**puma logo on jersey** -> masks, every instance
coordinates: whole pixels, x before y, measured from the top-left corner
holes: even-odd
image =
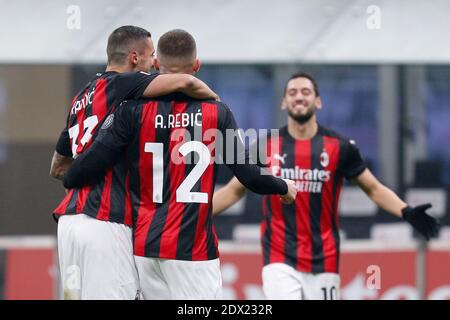
[[[287,155],[288,154],[284,153],[283,156],[278,155],[280,154],[275,153],[273,157],[274,159],[278,160],[283,164],[285,164],[285,159]]]

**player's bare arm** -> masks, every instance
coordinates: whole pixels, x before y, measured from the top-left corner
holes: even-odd
[[[233,177],[226,185],[214,193],[213,200],[213,215],[216,215],[227,209],[237,202],[243,197],[244,197],[247,192],[247,188],[239,182],[237,178]]]
[[[384,185],[373,175],[369,169],[365,169],[364,171],[353,180],[369,197],[373,201],[380,207],[384,210],[396,216],[401,218],[402,216],[401,210],[408,205],[398,197],[392,190],[388,188]]]
[[[222,212],[226,210],[230,207],[236,203],[245,196],[248,190],[235,176],[229,181],[227,185],[215,192],[213,198],[213,215],[217,215]],[[283,202],[287,204],[290,204],[295,201],[297,189],[293,180],[283,179],[286,183],[288,187],[288,192],[284,195],[280,196]]]
[[[403,201],[390,189],[385,186],[376,179],[369,169],[366,169],[353,180],[376,204],[386,211],[396,216],[405,220],[409,223],[428,240],[438,234],[439,224],[435,218],[427,214],[425,211],[431,208],[431,204],[423,204],[415,207],[411,207]]]
[[[50,175],[54,178],[59,180],[63,180],[65,174],[69,168],[73,160],[72,157],[69,157],[61,155],[56,151],[55,151],[52,158],[50,171]]]
[[[213,91],[201,80],[189,74],[160,74],[148,85],[143,94],[146,97],[155,97],[164,95],[179,91],[187,95],[197,99],[214,99],[216,100],[220,97]]]

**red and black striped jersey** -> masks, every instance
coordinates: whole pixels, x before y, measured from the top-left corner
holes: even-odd
[[[267,163],[275,176],[296,181],[298,189],[295,205],[284,205],[277,196],[264,196],[263,201],[264,218],[261,227],[261,239],[263,251],[264,264],[277,263],[285,263],[302,272],[319,273],[327,272],[338,273],[339,267],[339,239],[338,204],[343,178],[351,179],[362,173],[366,167],[358,149],[352,140],[345,139],[332,131],[319,125],[318,133],[310,140],[296,140],[288,132],[287,127],[280,129],[278,136],[267,137],[267,143],[259,144],[267,148]]]
[[[261,194],[286,194],[288,190],[287,182],[273,176],[266,170],[250,162],[249,155],[230,109],[221,102],[194,100],[181,94],[174,94],[156,99],[132,100],[123,102],[116,112],[103,124],[95,141],[91,147],[74,161],[64,178],[64,185],[69,188],[95,184],[104,179],[105,172],[112,166],[125,172],[121,190],[125,204],[119,206],[124,212],[124,217],[132,217],[133,223],[134,253],[138,256],[183,260],[208,260],[215,259],[219,256],[216,233],[212,222],[212,199],[218,164],[225,164],[248,189]],[[115,200],[111,197],[111,206],[116,206]]]
[[[157,75],[143,72],[129,73],[119,73],[112,71],[97,74],[73,99],[68,117],[66,126],[60,136],[55,149],[59,154],[75,158],[89,147],[96,136],[99,128],[110,113],[125,99],[136,99],[140,98],[148,85]],[[109,170],[104,180],[94,188],[87,186],[82,188],[70,190],[58,207],[54,210],[55,215],[84,213],[99,219],[123,223],[131,225],[131,217],[126,218],[120,205],[125,205],[125,194],[116,191],[125,183],[123,171],[118,168],[114,170]]]
[[[135,255],[168,259],[187,260],[210,260],[219,257],[216,234],[212,221],[212,198],[217,169],[216,155],[226,159],[226,146],[235,145],[235,141],[240,139],[225,132],[231,129],[234,133],[237,128],[233,115],[227,106],[220,102],[191,100],[181,95],[173,95],[164,99],[136,101],[128,101],[115,113],[113,126],[104,134],[102,129],[93,147],[86,155],[96,153],[99,145],[121,153],[126,149],[126,162],[129,169],[127,177],[128,192],[126,214],[133,216]],[[286,187],[282,179],[275,179],[270,175],[263,178],[279,181]],[[88,157],[83,157],[76,161],[80,163]],[[256,175],[260,176],[260,168],[255,165],[258,171]]]

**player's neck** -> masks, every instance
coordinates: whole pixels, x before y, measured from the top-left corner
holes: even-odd
[[[313,138],[316,134],[318,130],[318,126],[315,115],[314,114],[307,122],[303,124],[301,124],[293,119],[289,117],[288,120],[288,131],[289,133],[294,139],[299,140],[307,140]]]
[[[161,74],[189,74],[193,75],[194,73],[194,71],[190,68],[180,68],[174,67],[170,68],[166,68],[162,66],[160,66],[160,70],[159,70]]]
[[[112,65],[107,65],[105,72],[116,72],[120,73],[129,72],[133,72],[133,70],[128,70],[130,69],[126,66]]]

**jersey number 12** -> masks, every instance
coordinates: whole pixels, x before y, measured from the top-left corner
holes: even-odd
[[[180,146],[179,151],[184,157],[193,151],[199,156],[199,160],[195,166],[176,190],[176,201],[184,203],[208,203],[208,194],[204,192],[193,192],[191,191],[194,186],[201,177],[208,167],[210,163],[211,157],[208,147],[202,143],[197,141],[192,141],[184,143]],[[162,143],[145,143],[144,152],[153,153],[153,201],[156,203],[162,203],[164,171],[164,165],[163,160],[164,156],[163,145]]]

